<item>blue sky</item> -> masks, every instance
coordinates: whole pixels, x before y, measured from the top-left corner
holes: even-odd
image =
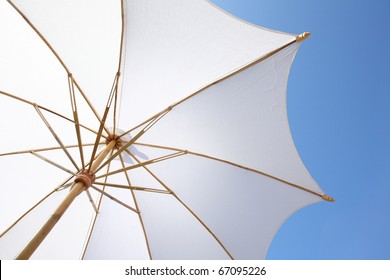
[[[288,110],[290,125],[296,146],[307,168],[324,191],[336,199],[335,203],[321,203],[304,208],[295,214],[285,223],[277,234],[268,252],[267,259],[390,259],[390,127],[390,69],[389,41],[390,27],[390,2],[384,0],[362,1],[278,0],[274,1],[256,0],[212,0],[216,5],[245,20],[267,28],[297,34],[309,30],[313,35],[301,45],[291,69],[288,86]]]

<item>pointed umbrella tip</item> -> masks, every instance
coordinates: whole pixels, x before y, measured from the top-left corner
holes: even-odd
[[[330,202],[335,202],[334,198],[332,198],[332,197],[325,194],[322,194],[322,199],[327,201]]]
[[[311,34],[310,32],[305,32],[301,34],[296,37],[296,42],[301,42],[309,37]]]

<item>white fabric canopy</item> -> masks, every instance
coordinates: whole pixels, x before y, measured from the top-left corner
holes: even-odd
[[[0,258],[13,258],[40,227],[68,191],[73,176],[85,167],[92,154],[95,141],[99,151],[113,139],[108,134],[121,135],[122,145],[130,144],[111,161],[111,157],[96,174],[97,178],[88,196],[84,193],[77,198],[54,230],[31,258],[132,259],[263,259],[275,233],[288,217],[302,207],[321,201],[323,192],[304,166],[295,147],[289,128],[286,99],[287,80],[291,64],[300,44],[294,35],[272,31],[241,21],[204,0],[93,0],[33,0],[29,1],[15,0],[9,2],[15,10],[10,17],[23,23],[17,35],[0,26],[0,33],[7,43],[0,47],[1,58],[0,71],[0,111],[6,115],[1,124],[15,139],[0,139],[0,161],[4,185],[16,184],[16,189],[1,189],[8,196],[1,198],[0,209],[5,215],[0,219],[1,231],[27,211],[0,239]],[[75,106],[79,115],[81,135],[78,139]],[[27,170],[15,184],[19,169]],[[29,211],[32,206],[48,193],[48,197]],[[99,124],[109,108],[104,127]],[[116,174],[106,174],[117,170]]]

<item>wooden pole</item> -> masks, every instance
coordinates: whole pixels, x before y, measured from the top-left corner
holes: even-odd
[[[84,182],[80,181],[75,183],[66,197],[43,226],[38,232],[19,254],[17,255],[16,260],[28,260],[60,219],[76,197],[90,186],[86,186]],[[110,152],[115,147],[116,141],[112,139],[105,148],[92,163],[90,171],[94,173],[98,168]]]

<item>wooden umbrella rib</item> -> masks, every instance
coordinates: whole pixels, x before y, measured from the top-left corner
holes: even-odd
[[[107,107],[111,107],[111,104],[114,99],[114,103],[115,103],[117,92],[118,87],[117,87],[119,76],[120,75],[119,72],[117,72],[114,79],[110,92],[109,98],[107,103],[106,106]],[[114,106],[115,108],[115,105]]]
[[[64,171],[72,175],[77,175],[74,172],[68,169],[53,161],[35,152],[31,151],[31,154],[44,161]]]
[[[137,201],[136,196],[133,190],[131,190],[131,192],[135,206],[135,207],[138,212],[138,214],[140,222],[143,232],[150,260],[152,260],[153,259],[151,251],[151,249],[145,226],[139,206]],[[127,182],[129,186],[132,186],[128,173],[125,170],[125,175]],[[120,155],[121,164],[123,168],[125,168],[125,164],[122,155]]]
[[[113,175],[124,172],[130,170],[134,169],[147,165],[170,159],[186,154],[185,150],[171,154],[167,155],[143,162],[138,162],[140,163],[136,164],[123,168],[104,174],[96,177],[96,179],[107,177]]]
[[[148,168],[145,166],[142,167],[168,191],[177,199],[179,203],[188,210],[191,214],[209,233],[229,257],[229,258],[233,260],[234,258],[227,248],[217,236],[206,224],[186,203],[180,199],[176,193],[171,189],[159,178]],[[126,151],[132,158],[138,162],[140,161],[130,152],[126,150]]]
[[[85,165],[82,141],[81,136],[79,120],[78,115],[77,104],[75,95],[74,90],[74,85],[73,78],[72,74],[69,74],[68,79],[69,88],[71,103],[73,113],[75,128],[77,137],[79,152],[82,165],[84,167]]]
[[[125,28],[125,23],[124,6],[124,2],[125,1],[121,0],[121,29],[120,42],[119,55],[117,71],[116,93],[115,97],[114,108],[114,118],[113,123],[114,121],[113,130],[113,134],[115,135],[116,133],[117,121],[116,117],[117,113],[118,93],[118,81],[123,71],[122,66],[123,54],[125,50],[124,46]]]
[[[82,166],[85,166],[85,162],[84,155],[82,139],[81,134],[79,122],[77,113],[75,112],[74,111],[74,116],[76,123],[75,125],[77,138],[79,151],[81,162]]]
[[[117,120],[116,116],[117,114],[118,93],[118,83],[120,75],[119,71],[116,75],[115,80],[115,90],[114,105],[113,122],[113,130],[112,134],[114,135],[116,134]]]
[[[86,193],[89,200],[96,214],[97,212],[98,214],[98,209],[91,195],[89,190],[87,189],[86,188]]]
[[[7,1],[19,14],[26,22],[36,33],[45,44],[50,50],[57,59],[67,73],[70,74],[71,72],[62,59],[52,46],[48,41],[43,35],[28,18],[11,0],[7,0]],[[101,118],[92,104],[83,91],[75,79],[74,83],[84,99],[87,103],[94,114],[99,121],[101,122]],[[109,130],[105,127],[106,132],[109,133]]]
[[[93,151],[91,155],[91,159],[90,162],[92,163],[95,157],[97,150],[97,149],[99,145],[100,139],[102,136],[104,124],[103,121],[100,125],[98,133],[96,137],[95,143],[93,147]],[[109,108],[106,108],[103,118],[105,120],[106,116],[107,118]],[[89,167],[88,171],[90,171],[91,166],[92,164]]]
[[[102,194],[115,202],[136,213],[140,212],[138,211],[134,208],[130,206],[116,198],[112,196],[106,192],[101,190],[93,185],[92,184],[91,188]]]
[[[80,170],[76,163],[72,157],[67,150],[65,146],[62,142],[61,140],[55,132],[40,110],[36,105],[35,108],[37,112],[47,127],[50,131],[57,142],[61,147],[65,153],[66,155],[78,171]]]
[[[247,167],[228,161],[209,156],[202,154],[193,152],[189,153],[189,154],[217,161],[231,165],[242,169],[256,173],[272,179],[278,181],[295,188],[312,194],[317,196],[322,197],[322,194],[317,193],[311,190],[298,185],[282,179],[272,175],[263,172],[252,168]]]
[[[63,148],[61,147],[49,147],[47,148],[42,148],[36,149],[26,150],[11,152],[0,154],[0,158],[2,156],[6,156],[22,154],[34,153],[47,151],[58,150]],[[74,148],[78,147],[78,143],[77,145],[68,145],[64,147],[66,148]],[[94,145],[94,143],[92,144],[83,144],[83,147],[92,146]],[[99,144],[103,144],[105,143],[101,143]]]
[[[191,151],[178,148],[164,146],[162,145],[158,145],[146,143],[138,142],[133,143],[136,145],[148,147],[154,148],[167,150],[179,152],[180,151],[188,151],[186,152],[191,153]]]
[[[107,118],[113,98],[115,89],[112,89],[108,99],[103,117],[101,124],[100,124],[98,133],[96,137],[95,143],[91,157],[91,164],[88,169],[88,173],[93,163],[94,158],[97,151],[98,146],[100,141],[100,138],[102,134],[104,126],[105,126],[105,122]],[[100,170],[99,168],[96,172],[99,170]]]
[[[15,99],[24,103],[26,103],[33,106],[37,105],[38,106],[42,109],[43,109],[43,107],[32,102],[17,96],[0,90],[0,94],[4,95],[13,99]],[[69,118],[62,116],[63,117],[68,120],[70,120]]]
[[[125,65],[124,66],[123,61],[125,54],[125,19],[124,2],[125,1],[121,0],[121,8],[120,6],[121,12],[121,33],[120,37],[119,54],[118,64],[117,71],[117,76],[116,91],[114,107],[113,131],[113,134],[116,135],[117,125],[119,118],[120,106],[118,110],[118,106],[119,82],[119,77],[123,74]]]
[[[55,190],[57,191],[62,191],[70,187],[75,183],[73,182],[65,184],[60,187]]]
[[[244,170],[256,173],[267,177],[272,179],[283,183],[290,186],[301,190],[310,193],[319,197],[323,198],[323,194],[320,194],[311,190],[290,182],[277,177],[258,170],[252,168],[237,164],[233,162],[221,159],[204,154],[176,148],[163,146],[159,145],[140,143],[134,143],[137,145],[155,148],[176,151],[186,151],[188,154],[216,161],[234,166]]]
[[[125,28],[125,23],[124,6],[124,2],[125,1],[121,0],[121,32],[120,47],[119,54],[118,69],[118,73],[120,73],[122,69],[121,69],[123,57],[124,47]]]
[[[95,180],[94,184],[97,185],[116,188],[126,189],[134,191],[141,191],[158,193],[165,194],[171,194],[169,191],[151,188],[138,186],[132,186],[134,185],[129,186],[118,184],[107,183],[101,182],[96,182]],[[125,172],[124,170],[124,174],[127,174],[126,170]]]
[[[113,132],[112,132],[114,136],[116,134],[117,120],[116,113],[117,115],[117,111],[118,95],[118,85],[117,83],[116,88],[114,101],[114,105],[113,120],[113,129],[112,127]]]

